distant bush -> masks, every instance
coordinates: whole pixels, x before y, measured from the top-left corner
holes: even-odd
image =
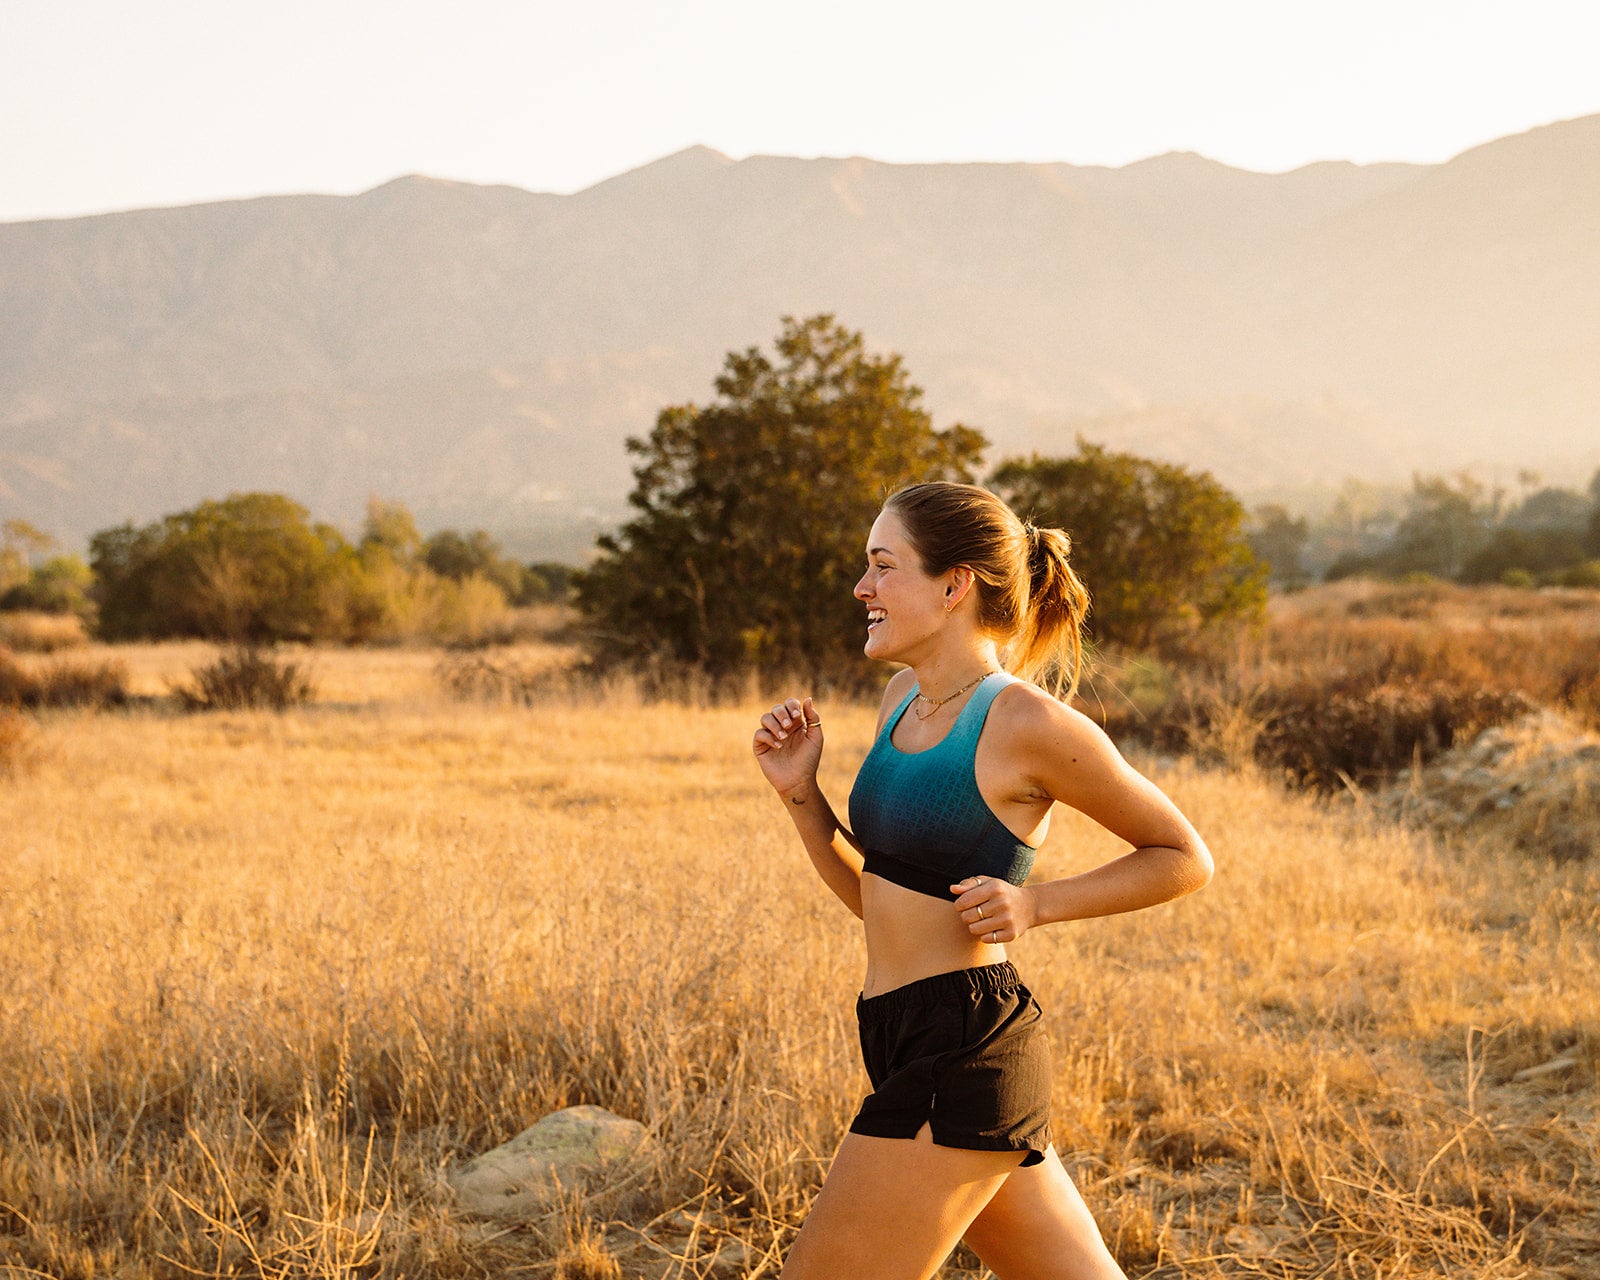
[[[73,662],[58,660],[32,667],[24,667],[9,650],[0,649],[0,707],[33,709],[69,707],[86,707],[97,709],[121,705],[128,701],[126,669],[118,662]]]
[[[1571,588],[1600,589],[1600,559],[1593,559],[1571,566],[1557,573],[1548,575],[1548,584]]]
[[[1250,761],[1298,786],[1327,791],[1349,784],[1365,786],[1386,781],[1415,762],[1425,763],[1490,727],[1510,722],[1533,708],[1532,700],[1514,691],[1464,688],[1444,682],[1387,684],[1366,688],[1334,689],[1312,680],[1281,688],[1235,686],[1191,677],[1165,702],[1140,714],[1116,708],[1102,717],[1116,736],[1143,741],[1161,750],[1207,758],[1233,767]]]
[[[1537,530],[1501,528],[1492,535],[1484,546],[1467,560],[1460,573],[1459,581],[1470,584],[1504,581],[1506,574],[1520,570],[1532,577],[1562,569],[1580,562],[1584,559],[1583,539],[1580,531],[1565,529]]]
[[[341,595],[342,581],[354,567],[354,558],[342,535],[328,525],[312,525],[304,507],[277,493],[246,493],[208,502],[142,527],[129,524],[94,534],[90,544],[101,635],[111,639],[190,637],[252,643],[329,638],[341,620],[331,604]]]
[[[1488,728],[1511,721],[1533,708],[1530,700],[1512,691],[1466,689],[1442,683],[1427,685],[1387,685],[1368,690],[1332,695],[1316,687],[1281,691],[1267,698],[1254,757],[1263,766],[1281,771],[1295,784],[1328,791],[1348,782],[1365,786],[1386,781],[1416,760],[1425,763]]]
[[[82,559],[74,555],[57,555],[30,569],[26,578],[0,593],[0,611],[30,611],[48,614],[75,615],[80,618],[91,617],[94,611],[91,595],[93,576],[91,569]]]
[[[513,659],[473,653],[449,655],[436,666],[436,675],[449,696],[465,701],[500,702],[528,706],[543,692],[548,692],[556,678],[548,666],[536,667]]]
[[[284,641],[361,643],[424,640],[453,645],[502,644],[522,630],[511,606],[563,599],[569,594],[571,570],[561,565],[525,566],[504,555],[497,543],[481,530],[465,535],[446,529],[423,541],[411,513],[399,504],[372,500],[359,541],[352,546],[335,527],[311,521],[304,507],[277,493],[247,493],[207,502],[140,528],[130,524],[96,533],[91,541],[98,632],[107,639],[194,637],[259,647]]]
[[[521,592],[511,601],[516,605],[523,606],[537,604],[566,604],[572,599],[578,570],[564,563],[552,561],[537,561],[525,566]]]
[[[0,646],[19,653],[50,653],[85,645],[88,639],[80,618],[71,615],[25,612],[0,613]]]
[[[1265,631],[1229,641],[1200,641],[1162,662],[1103,654],[1085,692],[1084,707],[1117,737],[1236,764],[1255,762],[1301,785],[1322,789],[1371,784],[1542,705],[1560,709],[1591,727],[1600,727],[1600,597],[1591,592],[1463,586],[1432,580],[1405,584],[1344,584],[1279,599]]]
[[[192,670],[193,683],[177,686],[174,691],[186,709],[192,711],[266,709],[280,711],[311,701],[316,687],[301,663],[281,657],[258,645],[240,645],[227,648],[214,661]]]

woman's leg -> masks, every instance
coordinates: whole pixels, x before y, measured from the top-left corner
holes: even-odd
[[[1126,1280],[1125,1273],[1111,1256],[1084,1201],[1052,1147],[1041,1164],[1015,1170],[989,1200],[964,1234],[965,1242],[1000,1280]]]
[[[780,1280],[927,1280],[939,1267],[979,1213],[1018,1165],[1020,1153],[958,1149],[934,1145],[927,1125],[912,1139],[889,1139],[848,1133],[837,1153],[822,1188],[785,1262]]]

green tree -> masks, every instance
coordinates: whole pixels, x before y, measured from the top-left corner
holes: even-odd
[[[331,604],[354,563],[352,549],[332,526],[311,523],[306,509],[281,494],[247,493],[204,503],[141,528],[128,524],[95,534],[90,543],[101,634],[112,639],[192,636],[251,643],[324,637],[341,625]]]
[[[1590,556],[1600,557],[1600,469],[1597,469],[1589,481],[1587,492],[1593,503],[1588,519],[1585,540],[1585,549]]]
[[[1407,514],[1400,522],[1390,549],[1378,557],[1381,565],[1393,573],[1422,572],[1453,578],[1459,576],[1469,559],[1483,547],[1489,536],[1492,508],[1482,483],[1463,471],[1454,477],[1415,475]]]
[[[88,565],[77,555],[56,555],[31,568],[26,578],[0,593],[0,610],[25,610],[61,614],[75,614],[82,618],[88,618],[93,611],[90,593],[93,583],[93,575]]]
[[[1309,536],[1309,525],[1304,517],[1293,518],[1282,504],[1267,504],[1257,508],[1254,525],[1248,539],[1252,552],[1269,567],[1272,581],[1283,586],[1298,586],[1306,580],[1302,564],[1302,555]]]
[[[1593,505],[1589,497],[1571,490],[1554,487],[1545,487],[1529,493],[1505,515],[1502,521],[1502,526],[1526,531],[1565,530],[1582,531],[1586,525]]]
[[[29,579],[33,555],[47,553],[56,549],[57,543],[53,537],[25,520],[13,518],[0,523],[0,592],[24,583]]]
[[[1090,630],[1097,641],[1149,650],[1218,620],[1258,617],[1265,605],[1267,570],[1252,553],[1245,536],[1246,513],[1240,502],[1209,474],[1108,449],[1079,439],[1077,453],[1071,457],[1016,459],[1005,461],[991,477],[991,486],[1019,512],[1042,524],[1065,528],[1073,542],[1075,564],[1091,595]]]
[[[567,603],[571,598],[577,571],[572,566],[556,561],[535,561],[524,566],[523,590],[513,603],[520,605],[538,603]]]
[[[870,356],[861,337],[824,313],[801,321],[785,316],[772,358],[757,348],[727,354],[711,405],[678,405],[662,410],[649,437],[629,439],[628,450],[640,459],[629,501],[638,513],[613,536],[600,538],[600,557],[578,580],[577,597],[599,662],[663,660],[722,675],[754,662],[839,672],[855,668],[864,637],[861,610],[849,593],[863,562],[865,536],[885,496],[902,483],[927,479],[972,480],[986,440],[977,430],[958,425],[935,431],[899,355]]]
[[[412,512],[402,504],[370,496],[367,504],[364,526],[357,548],[365,559],[383,555],[398,566],[409,567],[421,554],[422,542]]]
[[[1515,527],[1502,527],[1494,532],[1473,555],[1467,558],[1459,574],[1459,581],[1468,584],[1508,581],[1507,575],[1519,572],[1537,578],[1581,563],[1585,558],[1582,532],[1566,528],[1527,529]]]
[[[519,601],[525,593],[526,570],[521,564],[505,556],[498,542],[482,529],[465,536],[455,530],[442,530],[430,536],[423,546],[422,558],[427,567],[438,575],[459,583],[475,576],[494,584],[509,601]]]

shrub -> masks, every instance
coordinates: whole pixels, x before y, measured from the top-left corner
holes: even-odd
[[[118,662],[85,663],[57,661],[30,668],[20,663],[10,651],[0,648],[0,705],[30,709],[53,707],[87,707],[98,709],[124,704],[128,699],[126,669]]]
[[[194,684],[176,686],[173,691],[188,711],[259,709],[282,710],[309,702],[315,695],[315,685],[300,663],[283,658],[259,646],[241,645],[227,648],[212,662],[192,670]]]
[[[81,620],[75,615],[32,612],[0,612],[0,646],[16,652],[49,653],[86,644],[88,639]]]
[[[1279,769],[1297,784],[1330,791],[1347,782],[1365,786],[1386,781],[1415,761],[1427,762],[1490,727],[1509,722],[1533,708],[1528,699],[1513,691],[1465,689],[1441,682],[1428,685],[1388,685],[1366,691],[1331,695],[1312,687],[1281,692],[1267,712],[1254,755],[1264,766]]]
[[[465,701],[503,702],[521,705],[530,705],[541,692],[548,692],[554,681],[549,667],[534,668],[509,657],[494,657],[480,653],[461,653],[446,656],[436,667],[436,676],[450,696]]]
[[[1387,781],[1417,760],[1424,764],[1488,728],[1509,722],[1531,710],[1534,704],[1517,691],[1468,688],[1442,681],[1339,688],[1311,680],[1286,687],[1246,687],[1190,676],[1166,704],[1138,720],[1125,711],[1104,717],[1115,735],[1146,741],[1162,750],[1190,754],[1233,766],[1252,761],[1300,786],[1329,792],[1345,785],[1367,786]]]
[[[1600,588],[1600,559],[1585,561],[1567,568],[1553,576],[1553,584],[1576,589],[1589,589]]]

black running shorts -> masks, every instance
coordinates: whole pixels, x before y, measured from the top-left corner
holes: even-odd
[[[888,1138],[912,1138],[928,1123],[934,1144],[953,1148],[1027,1152],[1020,1166],[1039,1164],[1050,1145],[1049,1108],[1051,1076],[1049,1046],[1041,1024],[1041,1010],[1009,961],[935,975],[856,1002],[864,1062],[873,1087],[850,1126],[851,1133]]]

